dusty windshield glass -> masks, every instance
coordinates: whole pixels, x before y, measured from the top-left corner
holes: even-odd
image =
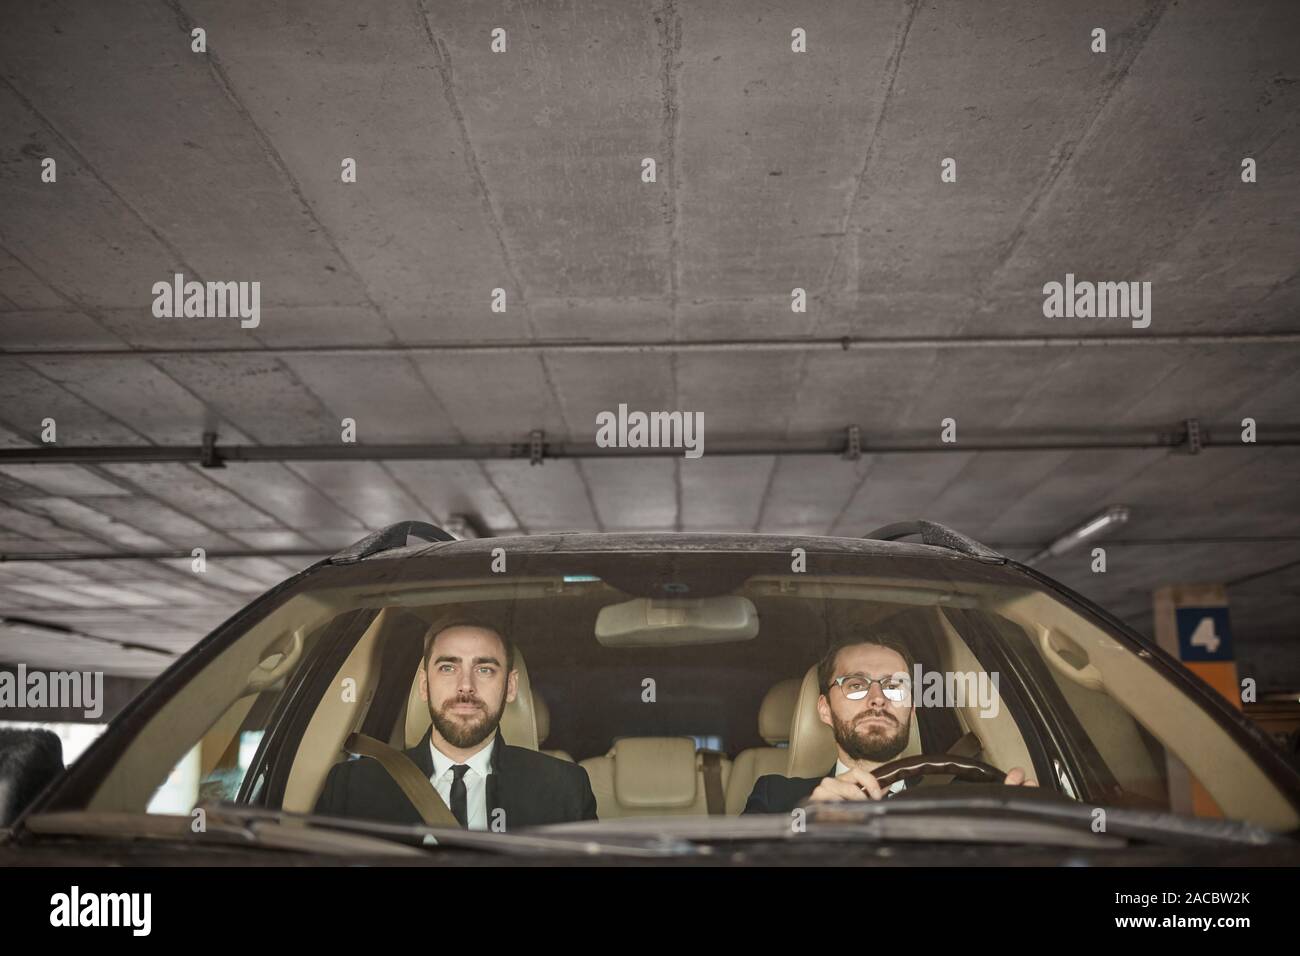
[[[1003,566],[916,555],[727,552],[494,554],[486,547],[463,555],[375,561],[320,572],[196,668],[189,682],[137,735],[91,800],[97,807],[186,814],[205,801],[224,800],[307,813],[419,824],[433,811],[472,829],[505,831],[574,820],[784,813],[828,792],[818,784],[854,765],[873,775],[918,755],[959,755],[969,764],[937,781],[905,775],[864,793],[888,800],[915,786],[1035,785],[1066,800],[1248,821],[1281,830],[1296,826],[1295,810],[1278,788],[1207,711],[1120,637]],[[429,786],[413,797],[367,741],[412,763]]]

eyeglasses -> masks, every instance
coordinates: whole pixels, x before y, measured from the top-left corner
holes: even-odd
[[[884,697],[893,702],[900,702],[906,699],[910,686],[910,680],[893,676],[874,678],[858,675],[845,675],[833,679],[832,683],[838,685],[848,700],[857,701],[867,697],[873,684],[879,683]]]

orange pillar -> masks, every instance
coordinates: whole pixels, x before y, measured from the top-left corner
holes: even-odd
[[[1204,585],[1177,585],[1159,588],[1154,594],[1155,633],[1157,644],[1226,698],[1238,709],[1242,707],[1235,655],[1230,629],[1226,588],[1220,584]],[[1222,817],[1223,813],[1201,784],[1173,754],[1167,754],[1171,805],[1175,811],[1199,816]]]

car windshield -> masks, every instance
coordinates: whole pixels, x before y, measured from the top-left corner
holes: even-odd
[[[82,791],[79,809],[180,814],[220,801],[302,813],[314,811],[333,767],[358,758],[346,749],[356,732],[403,750],[429,745],[430,707],[419,691],[426,635],[435,621],[469,613],[512,641],[519,690],[499,719],[501,740],[583,768],[603,823],[634,817],[716,817],[719,824],[742,813],[759,777],[822,778],[837,764],[835,737],[816,706],[826,690],[872,700],[885,691],[907,693],[911,717],[879,719],[885,730],[901,734],[894,758],[960,752],[1004,773],[1018,767],[1046,793],[1092,806],[1134,808],[1243,821],[1284,832],[1299,825],[1295,807],[1226,721],[1134,640],[1017,568],[910,545],[821,551],[817,545],[722,550],[700,545],[656,550],[513,548],[479,540],[444,549],[406,549],[346,566],[324,566],[253,606],[235,627],[219,631],[161,681],[124,743],[98,755],[102,772]],[[826,688],[816,668],[829,646],[877,640],[906,652],[907,666],[829,675],[835,687]]]

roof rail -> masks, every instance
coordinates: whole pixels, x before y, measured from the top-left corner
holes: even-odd
[[[863,538],[876,540],[891,541],[919,535],[923,544],[945,548],[976,557],[1006,559],[1003,555],[968,537],[943,525],[925,520],[911,520],[887,525],[866,534]]]
[[[328,561],[332,564],[348,564],[357,562],[379,552],[406,546],[408,537],[416,538],[426,542],[442,542],[458,540],[455,536],[437,526],[422,521],[403,521],[388,526],[367,536],[333,555]]]

